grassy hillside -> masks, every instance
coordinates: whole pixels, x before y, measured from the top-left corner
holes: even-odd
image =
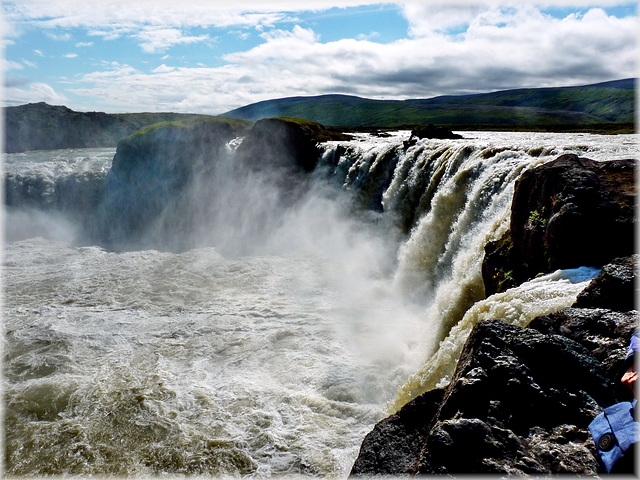
[[[399,101],[391,100],[375,100],[343,95],[327,95],[311,97],[295,97],[264,101],[227,112],[225,116],[253,121],[263,118],[276,117],[296,117],[324,124],[357,127],[391,127],[409,125],[443,124],[450,125],[500,125],[507,126],[574,125],[618,123],[633,123],[635,104],[635,79],[626,79],[617,81],[585,86],[510,90],[483,94],[440,97]]]

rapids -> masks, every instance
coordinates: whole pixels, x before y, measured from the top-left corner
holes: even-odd
[[[218,476],[347,476],[363,438],[377,421],[421,392],[448,381],[466,336],[476,321],[497,317],[523,326],[535,316],[570,305],[596,271],[557,271],[504,293],[485,298],[480,273],[484,244],[507,229],[513,184],[521,171],[569,152],[599,160],[637,157],[636,136],[463,132],[464,140],[422,140],[408,145],[409,132],[392,132],[390,138],[358,134],[349,142],[326,142],[307,194],[287,210],[266,217],[258,198],[273,195],[263,183],[240,182],[235,175],[215,180],[224,202],[199,212],[226,211],[200,223],[221,233],[200,235],[188,250],[176,251],[159,244],[141,249],[109,249],[88,235],[108,175],[113,149],[66,150],[5,155],[4,335],[5,473],[12,475],[153,475],[198,474]],[[269,224],[257,236],[250,234],[256,217]],[[200,189],[188,197],[198,201],[206,197]]]

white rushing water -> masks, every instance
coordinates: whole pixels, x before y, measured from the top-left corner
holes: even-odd
[[[361,135],[348,142],[327,142],[310,193],[284,213],[262,239],[239,255],[227,254],[212,241],[178,253],[156,249],[116,251],[79,241],[78,209],[70,207],[65,193],[73,183],[76,204],[106,177],[113,149],[68,150],[5,155],[7,190],[17,191],[6,209],[4,267],[4,365],[6,474],[152,475],[181,474],[272,476],[295,475],[346,477],[366,433],[389,412],[425,390],[447,382],[469,329],[482,318],[500,318],[523,326],[535,316],[569,306],[594,272],[556,272],[485,300],[480,273],[484,244],[505,232],[514,181],[523,170],[568,152],[598,160],[637,157],[635,136],[463,132],[465,140],[423,140],[404,146],[409,132],[395,132],[388,139]],[[203,222],[225,231],[225,242],[236,232],[244,232],[252,203],[221,205],[235,213],[220,216],[226,224]],[[325,184],[334,184],[371,210],[361,213]]]

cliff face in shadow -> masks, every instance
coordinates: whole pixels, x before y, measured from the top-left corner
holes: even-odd
[[[330,131],[318,124],[292,119],[266,119],[252,125],[242,120],[211,117],[158,123],[147,127],[119,141],[107,182],[105,199],[100,215],[102,221],[100,236],[107,244],[127,248],[128,243],[140,241],[147,246],[175,249],[191,248],[193,241],[206,243],[214,237],[223,236],[222,229],[231,232],[238,226],[243,237],[259,236],[272,222],[267,220],[280,214],[306,190],[310,172],[315,168],[319,153],[317,143],[324,140],[346,138],[341,134]]]

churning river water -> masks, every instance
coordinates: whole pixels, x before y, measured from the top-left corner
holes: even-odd
[[[203,241],[185,252],[156,248],[115,250],[85,240],[78,206],[100,189],[109,171],[114,148],[31,152],[5,155],[5,187],[11,199],[5,210],[4,281],[4,389],[5,473],[16,475],[70,474],[119,476],[192,474],[260,477],[298,475],[342,478],[348,474],[363,439],[377,421],[425,390],[447,382],[469,330],[482,318],[500,318],[523,326],[535,316],[568,306],[597,270],[585,268],[551,274],[485,300],[479,268],[485,242],[499,237],[507,229],[513,184],[523,170],[570,152],[597,160],[638,157],[638,146],[634,135],[523,134],[463,132],[465,140],[423,140],[408,145],[409,132],[395,132],[388,138],[360,135],[348,142],[326,142],[309,194],[280,215],[263,238],[237,237],[234,242],[252,242],[241,252]],[[243,222],[252,221],[254,202],[220,204],[219,208],[234,208],[233,219],[210,227],[230,232],[244,232]],[[356,196],[362,204],[379,203],[363,213],[352,205]]]

